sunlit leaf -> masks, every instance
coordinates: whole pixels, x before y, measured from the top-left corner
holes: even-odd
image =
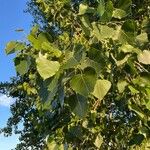
[[[94,88],[93,95],[100,100],[102,100],[104,97],[108,92],[111,87],[111,82],[107,80],[97,80],[96,84]]]
[[[128,84],[125,80],[120,80],[117,84],[117,86],[120,94],[121,93],[125,90],[125,89]]]
[[[60,65],[58,61],[51,61],[46,58],[42,55],[38,55],[40,56],[36,59],[37,69],[39,73],[44,80],[51,77],[56,74],[57,70],[58,71],[60,67]]]
[[[127,16],[126,12],[124,10],[120,9],[115,9],[113,12],[113,17],[116,18],[121,19]]]
[[[100,148],[103,142],[103,137],[99,134],[98,134],[94,143],[94,145],[98,148]]]
[[[146,50],[143,51],[143,52],[138,55],[138,60],[141,64],[142,63],[146,65],[149,65],[150,63],[150,51]]]

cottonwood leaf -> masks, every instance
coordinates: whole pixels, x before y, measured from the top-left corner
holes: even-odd
[[[126,12],[124,10],[120,9],[115,9],[113,12],[113,17],[119,19],[121,19],[127,16]]]
[[[112,38],[114,34],[115,29],[114,31],[114,29],[109,27],[106,25],[98,25],[95,23],[92,24],[93,28],[93,34],[97,39],[101,41],[107,39]]]
[[[149,65],[150,63],[150,51],[146,50],[143,51],[143,52],[138,55],[138,60],[141,64],[142,63],[146,65]]]
[[[136,39],[137,43],[141,46],[148,42],[149,42],[147,33],[142,33],[136,37]]]
[[[125,53],[137,53],[141,52],[141,50],[132,46],[133,45],[127,44],[123,44],[120,48],[119,46],[119,50]]]
[[[125,80],[120,80],[117,84],[117,86],[119,93],[122,93],[125,89],[128,84]]]
[[[14,61],[17,73],[20,73],[18,74],[23,75],[27,73],[30,67],[31,61],[30,63],[30,58],[28,57],[25,58],[27,59],[19,59],[17,56]]]
[[[99,134],[98,134],[95,140],[94,145],[98,148],[100,148],[103,142],[103,137]]]
[[[46,50],[50,53],[51,53],[52,56],[59,57],[61,56],[62,52],[51,44],[52,43],[47,42],[43,42],[42,45],[42,49]]]
[[[76,115],[80,118],[82,118],[86,116],[88,110],[88,106],[87,99],[83,96],[78,94],[76,95],[72,97],[71,96],[69,100],[69,104],[71,108],[71,109],[75,114]]]
[[[79,14],[77,15],[84,15],[86,13],[94,13],[95,12],[94,8],[89,7],[89,6],[84,4],[80,4],[79,7]]]
[[[11,54],[19,50],[23,50],[25,47],[26,46],[22,43],[20,43],[16,41],[12,41],[8,43],[7,44],[5,48],[6,54],[8,54],[6,55]]]
[[[94,88],[93,95],[100,100],[102,100],[104,97],[108,92],[111,86],[111,82],[107,80],[97,80],[96,84]]]
[[[96,76],[95,71],[91,70],[93,71],[89,70],[82,74],[78,74],[73,77],[70,82],[70,85],[71,87],[75,92],[80,94],[86,97],[93,91],[96,80]]]
[[[37,69],[38,71],[41,76],[44,80],[53,76],[54,76],[59,69],[60,67],[60,65],[58,61],[51,61],[46,58],[42,55],[41,55],[36,59]]]
[[[104,0],[100,0],[99,3],[97,10],[98,14],[101,16],[104,14],[105,10],[105,4]]]

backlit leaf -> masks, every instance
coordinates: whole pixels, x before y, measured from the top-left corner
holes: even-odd
[[[25,47],[26,46],[22,43],[16,41],[12,41],[8,43],[7,44],[5,48],[6,54],[8,54],[6,55],[11,54],[19,50],[23,50]]]
[[[42,55],[38,55],[40,56],[36,59],[37,69],[39,73],[44,80],[51,77],[56,74],[57,70],[58,71],[60,67],[60,65],[58,61],[51,61],[46,58]]]

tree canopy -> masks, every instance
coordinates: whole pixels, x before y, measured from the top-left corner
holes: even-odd
[[[150,43],[150,2],[147,0],[52,0],[30,0],[28,3],[28,10],[35,18],[38,25],[34,25],[30,33],[27,37],[27,42],[12,41],[7,44],[5,49],[7,54],[16,53],[14,63],[16,68],[17,76],[9,83],[1,83],[0,92],[16,98],[16,102],[11,107],[12,116],[8,119],[7,126],[1,130],[8,137],[13,131],[17,134],[20,134],[20,142],[15,149],[20,150],[26,150],[30,149],[35,150],[98,150],[146,150],[150,149]],[[19,123],[23,123],[23,129],[19,129]]]

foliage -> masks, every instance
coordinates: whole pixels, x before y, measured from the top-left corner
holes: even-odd
[[[2,87],[3,92],[7,90],[9,95],[17,98],[16,103],[11,106],[12,117],[8,121],[8,126],[1,131],[7,135],[11,134],[13,126],[16,132],[21,134],[20,138],[21,142],[16,149],[35,149],[62,150],[81,149],[124,150],[134,149],[145,150],[150,149],[150,51],[150,47],[149,43],[150,37],[150,15],[149,2],[146,0],[86,0],[75,1],[67,0],[31,0],[32,3],[44,17],[46,25],[42,30],[38,26],[34,26],[27,38],[30,43],[17,42],[14,41],[7,44],[6,49],[6,54],[16,53],[15,63],[17,74],[17,79],[10,85]],[[19,122],[23,122],[24,129],[20,131],[18,127]]]

